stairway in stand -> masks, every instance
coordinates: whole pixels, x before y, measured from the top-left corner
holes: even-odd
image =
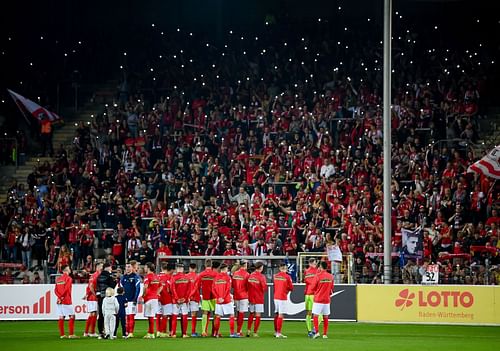
[[[484,155],[496,146],[500,145],[500,106],[498,107],[490,107],[489,112],[488,118],[486,119],[479,120],[478,123],[480,127],[480,132],[481,138],[473,147],[474,155],[479,158],[483,157]]]
[[[55,128],[53,134],[53,148],[57,150],[62,143],[65,148],[73,142],[75,136],[76,126],[81,121],[86,124],[91,122],[92,118],[103,111],[104,103],[112,103],[115,95],[117,83],[116,81],[110,81],[96,88],[92,101],[85,103],[78,112],[67,115],[64,115],[65,121],[64,125],[60,128]],[[0,204],[5,203],[9,197],[8,190],[15,182],[25,185],[27,190],[27,178],[29,174],[33,172],[34,168],[46,161],[53,162],[52,157],[42,157],[32,156],[26,160],[25,165],[20,165],[16,170],[16,166],[8,166],[2,167],[0,174]]]

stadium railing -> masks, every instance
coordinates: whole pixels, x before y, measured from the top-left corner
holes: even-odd
[[[192,263],[196,263],[198,271],[202,269],[205,260],[209,259],[226,263],[232,270],[235,269],[237,263],[246,260],[250,265],[254,263],[260,262],[264,264],[264,273],[268,279],[271,279],[273,275],[278,272],[279,265],[282,261],[286,263],[288,272],[291,276],[293,281],[296,282],[297,272],[297,256],[225,256],[221,255],[217,256],[172,256],[158,255],[156,262],[157,271],[159,272],[162,263],[166,261],[173,263],[182,263],[186,266]]]
[[[297,257],[298,271],[298,278],[297,282],[303,282],[303,274],[306,269],[307,263],[308,258],[315,258],[319,261],[330,261],[330,268],[334,275],[335,283],[346,283],[351,284],[355,283],[354,268],[354,259],[352,254],[342,254],[342,262],[339,262],[338,271],[332,266],[336,263],[328,260],[328,256],[326,253],[316,252],[299,252]]]

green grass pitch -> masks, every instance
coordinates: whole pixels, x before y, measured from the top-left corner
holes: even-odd
[[[272,322],[262,322],[259,338],[251,338],[231,339],[226,337],[221,339],[205,338],[143,340],[142,338],[131,339],[101,340],[85,338],[71,340],[67,339],[59,339],[56,321],[38,322],[0,322],[0,344],[2,350],[15,351],[19,350],[26,351],[89,351],[93,350],[148,351],[170,351],[181,350],[212,351],[252,351],[269,350],[273,351],[316,350],[339,350],[344,351],[357,350],[382,351],[427,350],[439,351],[500,350],[500,327],[469,326],[413,325],[345,323],[330,323],[329,339],[309,339],[306,335],[304,322],[284,321],[283,333],[287,335],[289,339],[275,339],[272,335]],[[142,337],[146,331],[146,322],[137,321],[135,335]],[[77,335],[81,335],[85,323],[79,320],[76,324]],[[223,335],[228,335],[228,322],[223,322],[221,328]]]

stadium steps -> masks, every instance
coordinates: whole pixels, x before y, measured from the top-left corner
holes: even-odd
[[[500,144],[500,108],[494,108],[490,110],[494,112],[488,118],[479,121],[480,131],[482,138],[476,144],[473,149],[476,156],[482,156],[489,151],[494,147]]]
[[[62,144],[66,150],[73,142],[75,135],[76,127],[81,121],[86,124],[90,124],[93,117],[102,112],[102,108],[104,103],[112,104],[116,96],[116,88],[118,84],[116,81],[109,81],[96,88],[91,100],[83,105],[79,111],[75,113],[64,113],[65,119],[65,124],[58,128],[54,128],[53,137],[53,146],[55,150]],[[9,166],[1,167],[0,178],[0,203],[4,203],[9,198],[8,189],[12,186],[15,180],[19,184],[24,184],[27,189],[27,177],[32,172],[34,167],[46,161],[52,162],[54,160],[50,157],[41,157],[33,156],[27,159],[25,163],[17,168],[14,166]]]

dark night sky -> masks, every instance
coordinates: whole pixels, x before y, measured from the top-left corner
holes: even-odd
[[[2,34],[25,33],[36,33],[41,31],[58,32],[61,37],[70,38],[85,33],[126,33],[132,30],[139,30],[144,24],[155,23],[167,29],[181,25],[195,30],[200,29],[216,33],[218,29],[225,29],[230,27],[250,29],[263,22],[266,15],[271,13],[278,17],[285,17],[304,20],[320,16],[329,17],[333,20],[338,16],[337,7],[342,6],[345,10],[343,16],[348,16],[353,18],[370,16],[380,19],[383,0],[310,0],[306,2],[297,0],[190,0],[174,1],[146,0],[96,1],[98,0],[76,1],[44,0],[46,1],[20,2],[9,3],[9,11],[4,11],[0,14]],[[451,13],[456,20],[458,12],[466,16],[473,16],[477,14],[499,16],[494,10],[500,8],[497,1],[476,0],[395,0],[393,6],[395,10],[405,11],[408,16],[422,19],[422,15],[427,18],[433,15],[441,21],[448,21]]]
[[[357,30],[365,30],[364,24],[368,16],[373,19],[371,28],[377,28],[373,36],[382,39],[382,0],[210,0],[144,1],[134,0],[108,1],[99,0],[75,1],[46,0],[42,1],[15,1],[5,5],[0,14],[0,99],[5,100],[5,88],[10,87],[41,98],[42,103],[54,104],[55,85],[60,81],[67,86],[71,82],[73,70],[78,69],[81,73],[81,81],[96,83],[115,77],[119,73],[109,68],[116,68],[123,51],[141,51],[144,37],[151,35],[151,24],[155,24],[157,30],[172,32],[178,27],[197,33],[215,43],[222,43],[229,28],[241,33],[259,33],[262,29],[267,15],[272,15],[278,23],[290,22],[297,28],[320,17],[334,24],[347,23],[357,26]],[[437,45],[450,42],[462,43],[487,42],[498,48],[500,21],[499,1],[472,0],[394,0],[393,9],[404,15],[404,20],[394,19],[394,33],[408,27],[417,31],[434,23],[439,25],[440,30],[436,35],[428,37]],[[0,115],[5,113],[5,103],[0,105]],[[92,72],[85,70],[85,65],[94,67]],[[40,81],[45,83],[44,90],[40,89]],[[480,25],[475,22],[475,18],[481,18]],[[338,11],[340,5],[343,11]]]

